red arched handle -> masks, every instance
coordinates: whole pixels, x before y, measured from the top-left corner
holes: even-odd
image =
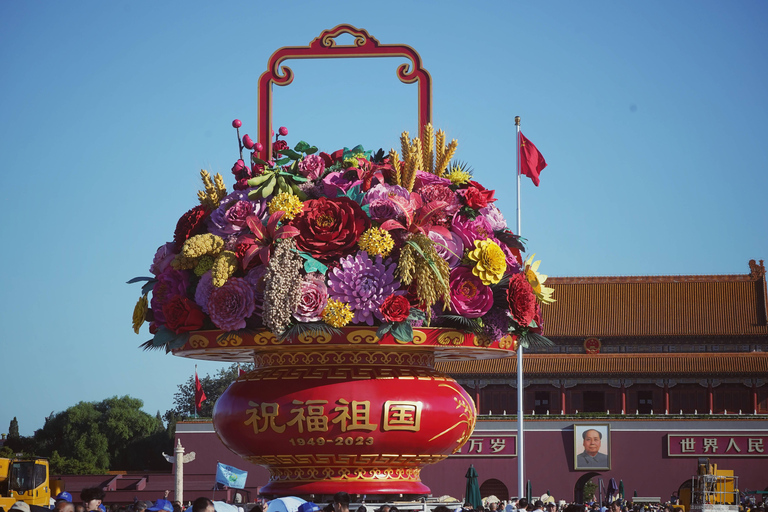
[[[287,59],[394,57],[401,56],[409,59],[412,64],[404,63],[397,68],[397,76],[404,83],[418,82],[418,101],[419,133],[423,132],[423,127],[431,121],[431,76],[422,66],[420,55],[411,47],[406,45],[382,45],[365,31],[346,24],[341,24],[332,29],[324,31],[306,47],[284,47],[279,49],[270,57],[267,70],[259,77],[259,91],[258,106],[259,110],[258,139],[264,149],[256,155],[263,160],[270,160],[272,156],[272,83],[285,87],[293,81],[293,72],[289,67],[281,65]],[[337,45],[334,39],[344,33],[350,34],[355,37],[354,45]]]

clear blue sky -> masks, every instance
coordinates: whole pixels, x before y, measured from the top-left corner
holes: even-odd
[[[525,2],[410,1],[362,2],[335,1],[161,2],[137,1],[0,2],[0,162],[5,220],[0,225],[0,319],[3,331],[0,361],[5,373],[0,398],[0,433],[16,415],[24,436],[43,426],[45,416],[77,403],[125,394],[143,399],[148,413],[170,409],[176,388],[194,372],[194,361],[137,349],[150,335],[131,332],[131,313],[140,288],[125,281],[146,273],[156,247],[171,239],[177,217],[196,204],[200,168],[221,172],[231,188],[230,169],[237,155],[232,119],[241,118],[246,133],[256,135],[256,83],[271,53],[283,45],[306,45],[323,30],[344,22],[366,29],[383,43],[407,43],[418,50],[433,79],[435,125],[460,142],[457,158],[471,163],[481,184],[497,190],[498,203],[513,226],[515,217],[513,117],[521,114],[523,131],[539,148],[549,163],[537,189],[526,179],[522,189],[523,233],[548,275],[745,274],[748,260],[768,258],[768,142],[768,3],[763,1]],[[361,143],[370,149],[397,147],[399,132],[416,128],[416,88],[399,83],[393,70],[403,61],[294,61],[295,83],[275,90],[275,123],[289,127],[289,143],[304,139],[328,151]],[[220,364],[200,362],[199,373],[213,373]]]

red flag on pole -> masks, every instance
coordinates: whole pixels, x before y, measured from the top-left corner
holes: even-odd
[[[203,401],[207,399],[198,377],[197,372],[195,372],[195,396],[196,412],[201,406]]]
[[[520,149],[520,173],[531,178],[535,186],[539,186],[540,181],[539,178],[540,173],[547,165],[543,156],[538,150],[535,145],[531,142],[520,132],[519,151]]]

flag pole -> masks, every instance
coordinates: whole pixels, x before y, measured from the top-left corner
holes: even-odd
[[[518,497],[524,496],[525,491],[524,482],[524,451],[523,428],[523,347],[518,342],[517,353],[517,410],[518,426],[517,430],[518,458]],[[521,237],[521,157],[520,134],[520,116],[515,116],[517,153],[516,165],[517,193],[517,235]]]
[[[194,405],[195,411],[194,409],[195,418],[199,417],[198,416],[197,405],[197,384],[198,380],[197,373],[197,363],[195,366],[195,385],[194,383],[195,388]]]

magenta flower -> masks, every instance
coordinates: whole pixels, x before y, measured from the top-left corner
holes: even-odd
[[[254,310],[254,294],[248,282],[241,278],[229,278],[222,287],[214,289],[209,296],[208,305],[209,314],[214,324],[220,329],[226,331],[231,331],[245,328],[246,324],[245,319],[251,316]]]
[[[150,302],[151,308],[154,314],[155,322],[165,325],[165,318],[162,312],[163,305],[177,295],[186,296],[186,292],[189,282],[189,273],[186,271],[174,269],[168,265],[157,277],[157,282],[154,286],[152,292],[152,298]]]
[[[326,175],[323,179],[324,196],[330,198],[334,198],[338,196],[338,191],[345,193],[354,186],[364,182],[360,179],[350,180],[345,177],[346,173],[339,171],[333,172]]]
[[[251,149],[253,148],[254,144],[252,140],[248,134],[247,134],[242,137],[242,140],[243,146],[250,150]]]
[[[259,199],[252,201],[248,199],[248,192],[245,190],[236,190],[221,200],[220,205],[206,220],[210,233],[225,238],[230,235],[235,234],[239,234],[244,231],[246,224],[246,218],[250,215],[255,215],[261,219],[268,216],[267,200]]]
[[[299,173],[303,176],[312,180],[318,179],[321,176],[325,169],[325,162],[319,155],[313,154],[307,156],[300,162],[298,164]]]
[[[454,231],[449,231],[448,236],[441,230],[440,232],[436,231],[430,231],[427,236],[434,242],[434,246],[437,253],[446,260],[450,268],[455,268],[460,264],[465,250],[464,245],[460,237]]]
[[[469,318],[478,318],[483,316],[490,310],[493,305],[493,294],[490,287],[483,284],[479,277],[475,276],[470,268],[465,266],[460,266],[453,269],[450,274],[451,309],[459,315]]]
[[[286,136],[288,135],[288,131],[287,127],[283,127],[285,126],[281,127],[280,127],[278,132],[280,136]]]
[[[416,179],[416,183],[414,189],[416,191],[420,190],[422,187],[430,185],[442,185],[449,186],[453,183],[449,179],[440,177],[430,172],[421,171],[417,171]]]
[[[294,318],[301,322],[314,322],[322,320],[322,314],[327,305],[328,293],[324,276],[318,272],[313,272],[306,275],[303,280],[301,286],[301,298],[299,303],[293,313]]]
[[[475,240],[495,239],[493,230],[487,218],[479,216],[472,220],[460,214],[454,216],[452,223],[452,230],[457,233],[466,247],[471,249]]]
[[[267,265],[259,265],[248,271],[244,278],[251,287],[254,294],[254,304],[255,308],[254,313],[259,315],[263,312],[264,294],[266,286],[266,283],[264,279],[267,271]]]
[[[348,304],[354,314],[353,322],[373,325],[374,316],[380,320],[384,320],[383,316],[379,309],[384,300],[391,295],[399,288],[400,282],[393,277],[397,264],[392,262],[388,257],[383,263],[381,255],[377,255],[375,260],[371,260],[365,251],[359,251],[355,256],[351,255],[341,259],[340,266],[330,271],[328,276],[329,296],[334,299]]]
[[[234,119],[236,120],[233,120],[232,125],[234,128],[239,128],[242,126],[242,122],[238,119]]]
[[[168,267],[175,257],[177,253],[174,253],[175,243],[169,242],[158,248],[154,257],[153,262],[149,269],[151,273],[157,276],[161,273]]]
[[[195,291],[195,301],[207,315],[209,314],[208,307],[208,302],[210,295],[214,289],[212,282],[212,275],[210,270],[201,276]]]

